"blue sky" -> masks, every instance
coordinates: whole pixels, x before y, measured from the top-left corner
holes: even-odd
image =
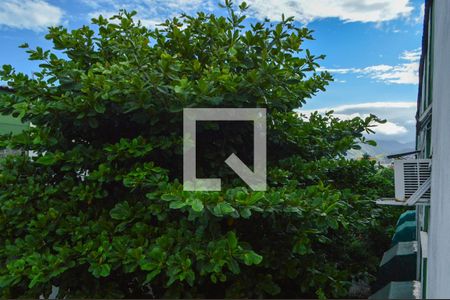
[[[414,118],[417,93],[417,78],[422,32],[423,0],[249,0],[251,21],[267,17],[276,22],[283,12],[286,16],[293,15],[299,23],[305,25],[314,30],[315,40],[304,45],[316,54],[327,54],[326,59],[322,63],[323,68],[332,72],[335,78],[325,93],[321,93],[309,101],[301,110],[307,113],[312,110],[324,111],[332,108],[340,117],[363,116],[373,112],[389,122],[377,128],[377,138],[405,142],[414,141]],[[48,49],[51,45],[44,38],[46,27],[61,24],[70,28],[75,28],[88,23],[90,18],[99,14],[110,16],[122,8],[138,11],[138,16],[146,26],[154,26],[166,18],[177,15],[181,12],[193,13],[200,10],[214,12],[220,9],[215,0],[58,0],[2,0],[0,7],[0,65],[7,63],[13,65],[17,70],[29,73],[37,69],[37,64],[29,61],[23,50],[16,47],[24,42],[28,42],[32,46],[41,46]]]

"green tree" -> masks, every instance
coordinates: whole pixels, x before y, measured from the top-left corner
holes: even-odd
[[[370,202],[387,183],[371,161],[346,161],[345,152],[365,142],[364,133],[370,133],[376,117],[339,120],[330,113],[323,115],[299,116],[294,110],[319,91],[324,90],[331,77],[328,72],[317,72],[319,57],[302,47],[304,41],[312,39],[310,29],[297,27],[291,17],[278,22],[245,23],[245,3],[236,9],[226,1],[227,17],[202,13],[169,20],[156,29],[148,29],[133,20],[134,13],[122,12],[108,20],[100,16],[92,21],[94,28],[86,26],[70,31],[63,27],[50,28],[46,38],[53,42],[54,50],[30,49],[25,43],[30,60],[41,60],[40,71],[30,77],[4,64],[0,76],[15,92],[0,97],[0,112],[18,117],[35,125],[19,134],[1,136],[1,146],[26,150],[25,154],[4,157],[0,165],[0,292],[3,297],[29,297],[48,296],[52,285],[60,287],[58,297],[326,297],[346,296],[352,279],[363,276],[371,277],[375,271],[381,248],[388,243],[387,231],[379,226],[392,216]],[[245,159],[251,152],[246,145],[252,130],[243,124],[202,124],[198,130],[198,140],[207,140],[200,145],[202,157],[197,166],[199,175],[223,177],[224,192],[184,192],[180,183],[182,159],[182,110],[187,107],[265,107],[268,113],[268,192],[251,192],[230,171],[221,167],[223,158],[234,152]]]

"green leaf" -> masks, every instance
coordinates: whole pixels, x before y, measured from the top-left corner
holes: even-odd
[[[15,280],[19,278],[20,280],[20,277],[9,274],[10,275],[6,275],[0,276],[0,288],[4,288],[12,284]]]
[[[98,128],[99,124],[97,120],[98,119],[93,118],[89,118],[88,121],[90,127],[94,129],[97,128]]]
[[[43,280],[42,275],[40,272],[39,274],[35,275],[32,279],[28,285],[29,288],[33,288],[35,286]]]
[[[252,214],[250,209],[246,207],[244,209],[243,207],[240,211],[241,218],[242,216],[245,219],[251,218],[250,217]]]
[[[103,264],[99,265],[91,265],[89,269],[93,275],[93,276],[97,278],[101,277],[105,277],[109,276],[111,270],[111,266],[108,264]]]
[[[102,264],[100,270],[99,275],[103,277],[107,277],[110,274],[111,268],[109,264]]]
[[[308,253],[310,249],[308,244],[303,240],[300,240],[295,243],[293,250],[294,253],[297,253],[301,255],[304,255]]]
[[[273,296],[274,296],[280,293],[281,292],[281,288],[269,278],[265,280],[264,281],[262,285],[264,291]]]
[[[170,194],[164,194],[161,196],[161,200],[166,201],[180,201],[181,199],[178,195]]]
[[[377,146],[377,142],[373,140],[368,140],[365,142],[369,145],[374,147]]]
[[[111,218],[112,218],[116,220],[124,220],[128,219],[131,215],[131,210],[129,205],[127,201],[123,202],[121,202],[117,204],[116,205],[112,210],[111,208],[110,214]]]
[[[179,209],[184,207],[188,204],[182,201],[178,200],[179,201],[174,201],[170,203],[169,208],[174,209]]]
[[[240,272],[240,268],[238,263],[235,259],[231,258],[228,262],[227,260],[227,264],[231,272],[233,272],[235,274],[239,274]]]
[[[146,278],[144,282],[144,284],[149,283],[160,273],[161,273],[161,269],[156,269],[154,270],[149,273],[147,273]]]
[[[248,251],[250,252],[246,252],[243,256],[244,262],[246,265],[258,265],[256,264],[262,263],[261,262],[263,258],[262,256],[257,254],[253,251]]]
[[[36,162],[39,164],[46,165],[48,166],[51,165],[55,164],[58,160],[57,156],[53,154],[49,153],[48,153],[44,156],[42,156],[38,158]]]
[[[217,216],[221,216],[232,213],[236,210],[230,205],[231,204],[225,202],[221,202],[216,205],[213,210],[213,214],[214,214]]]
[[[104,105],[100,103],[96,103],[94,106],[94,109],[97,113],[102,114],[104,113],[106,109]]]
[[[235,233],[231,231],[227,233],[227,238],[230,249],[235,249],[237,247],[238,243],[238,241]]]
[[[229,50],[230,57],[231,56],[235,56],[237,54],[237,50],[233,47],[232,46]]]
[[[197,198],[194,198],[192,202],[191,206],[194,211],[199,212],[203,211],[204,207],[204,206],[201,200]]]

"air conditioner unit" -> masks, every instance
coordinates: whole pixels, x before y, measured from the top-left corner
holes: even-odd
[[[394,160],[395,184],[395,201],[406,202],[407,205],[413,205],[417,202],[429,202],[430,198],[431,176],[431,159],[410,159],[406,160]]]

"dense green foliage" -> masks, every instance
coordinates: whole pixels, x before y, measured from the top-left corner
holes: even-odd
[[[59,287],[59,297],[336,297],[347,296],[352,279],[372,279],[382,250],[388,247],[388,224],[394,216],[371,202],[377,195],[391,193],[390,169],[379,170],[370,160],[350,161],[344,158],[346,151],[365,141],[364,134],[370,132],[376,117],[339,120],[330,114],[299,117],[294,111],[332,79],[328,73],[315,71],[322,56],[315,56],[301,46],[304,41],[312,38],[309,29],[296,27],[291,17],[274,25],[268,21],[249,25],[244,17],[245,3],[237,11],[227,2],[228,18],[201,13],[171,20],[156,29],[148,29],[133,21],[133,13],[122,12],[109,21],[102,17],[93,20],[94,30],[87,26],[70,31],[62,27],[51,28],[46,37],[54,43],[54,50],[28,49],[30,59],[41,61],[40,70],[30,77],[5,64],[0,72],[0,79],[6,81],[16,93],[0,96],[0,113],[18,116],[34,125],[23,133],[1,137],[1,147],[24,150],[23,154],[2,158],[0,168],[0,295],[8,297],[49,295],[52,285]],[[198,130],[203,155],[197,166],[199,175],[223,177],[224,192],[184,192],[181,185],[182,147],[182,110],[186,107],[266,107],[268,112],[268,192],[251,192],[228,170],[222,167],[224,158],[236,151],[243,158],[250,128],[240,124],[203,124]]]

